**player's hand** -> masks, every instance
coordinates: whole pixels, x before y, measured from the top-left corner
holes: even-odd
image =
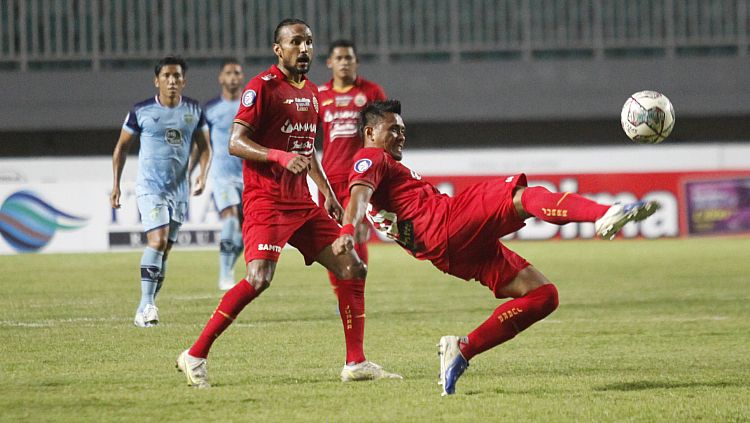
[[[329,215],[340,224],[343,217],[344,211],[342,207],[336,198],[332,193],[326,198],[324,206]]]
[[[308,170],[311,166],[311,162],[310,158],[305,156],[299,155],[295,155],[295,157],[287,164],[286,168],[294,174],[298,174]]]
[[[192,195],[196,196],[201,195],[205,188],[205,180],[202,176],[198,176],[195,181],[195,185],[193,191],[192,190]]]
[[[110,198],[110,203],[111,207],[115,209],[119,209],[121,207],[120,200],[121,192],[119,187],[114,187],[111,193]]]
[[[353,235],[344,234],[340,236],[333,242],[332,247],[333,252],[337,255],[341,255],[345,254],[354,249],[354,239]]]
[[[285,168],[294,174],[298,174],[309,169],[311,165],[311,158],[293,153],[275,149],[269,149],[267,153],[267,158],[269,161],[277,163]]]

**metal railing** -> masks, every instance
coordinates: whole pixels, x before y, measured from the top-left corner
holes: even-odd
[[[77,65],[97,70],[107,64],[144,62],[173,52],[190,58],[210,60],[231,56],[250,61],[269,57],[274,26],[285,17],[301,17],[312,26],[319,54],[325,54],[323,46],[335,38],[350,38],[356,40],[360,54],[383,62],[405,59],[461,61],[481,57],[533,60],[551,55],[571,55],[596,58],[632,54],[653,54],[669,56],[706,53],[744,56],[748,54],[749,0],[289,0],[0,0],[0,69],[20,70]]]

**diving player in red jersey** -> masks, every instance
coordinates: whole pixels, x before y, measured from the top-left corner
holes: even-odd
[[[185,373],[189,385],[201,388],[210,386],[207,375],[206,358],[214,341],[234,320],[244,307],[269,287],[283,246],[288,242],[300,251],[309,265],[316,261],[334,273],[339,280],[346,283],[362,284],[366,276],[366,267],[353,251],[339,256],[333,253],[331,245],[338,235],[340,227],[329,215],[340,218],[342,211],[315,155],[314,146],[319,107],[316,87],[305,78],[313,57],[312,31],[306,23],[297,19],[287,19],[278,24],[274,33],[273,49],[279,63],[250,80],[242,94],[240,107],[235,118],[229,144],[229,153],[243,159],[244,190],[243,195],[243,236],[247,275],[224,295],[217,308],[193,346],[178,356],[177,367]],[[361,361],[345,365],[340,375],[343,381],[402,377],[385,371],[381,366],[365,360],[363,353]],[[324,208],[318,207],[312,200],[306,180],[308,174],[325,197]]]
[[[358,63],[355,45],[349,40],[337,40],[330,44],[327,65],[332,72],[332,79],[319,88],[319,102],[320,106],[319,121],[323,128],[323,154],[322,165],[337,199],[346,207],[349,198],[348,177],[354,155],[363,145],[358,130],[359,113],[368,102],[385,100],[385,94],[380,86],[358,76]],[[347,347],[347,363],[355,363],[363,360],[363,346],[365,317],[364,278],[360,284],[344,283],[338,280],[333,272],[329,272],[329,278],[339,301],[339,309],[344,328]],[[370,235],[368,222],[362,221],[356,226],[354,250],[364,263],[368,263],[367,241]],[[319,193],[319,204],[324,204],[325,198],[323,193]]]
[[[497,298],[513,298],[495,309],[489,318],[465,337],[443,336],[439,341],[440,379],[444,395],[454,394],[456,383],[474,356],[509,340],[555,310],[558,304],[557,289],[548,279],[527,261],[503,245],[498,238],[523,228],[525,219],[533,216],[548,222],[560,225],[571,222],[594,222],[597,235],[610,240],[627,222],[643,220],[659,209],[659,203],[639,201],[625,205],[601,205],[574,193],[553,193],[542,187],[527,187],[526,175],[520,174],[478,183],[455,197],[445,195],[400,162],[405,141],[405,127],[400,114],[400,102],[393,100],[369,104],[361,113],[361,125],[365,147],[355,155],[349,180],[350,200],[345,211],[339,238],[333,243],[333,251],[338,254],[346,254],[353,249],[353,223],[359,222],[367,213],[376,229],[383,231],[418,259],[430,261],[442,271],[466,280],[475,279],[490,289]]]

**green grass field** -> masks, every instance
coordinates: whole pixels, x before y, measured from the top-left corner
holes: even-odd
[[[498,303],[483,286],[446,276],[428,264],[414,260],[395,246],[371,246],[371,271],[368,279],[366,347],[368,358],[404,375],[405,379],[345,384],[337,380],[345,350],[335,300],[322,267],[305,268],[297,251],[285,251],[272,287],[250,305],[215,345],[208,363],[213,386],[209,391],[187,388],[183,375],[174,369],[174,357],[194,340],[221,297],[216,287],[217,252],[175,250],[170,260],[168,279],[158,301],[162,325],[151,329],[136,329],[131,322],[139,296],[139,253],[0,256],[0,421],[223,421],[593,421],[750,421],[750,238],[643,241],[510,242],[509,246],[530,260],[557,285],[560,293],[560,309],[515,339],[476,358],[459,383],[456,396],[442,398],[437,383],[438,364],[435,345],[441,335],[464,335],[487,317]]]

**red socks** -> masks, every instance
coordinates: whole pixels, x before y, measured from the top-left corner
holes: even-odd
[[[346,346],[346,363],[359,363],[366,360],[364,351],[365,299],[364,300],[365,280],[356,279],[350,280],[338,280],[332,272],[328,272],[330,282],[338,299],[339,311],[343,326]],[[361,260],[367,263],[368,259],[368,254],[367,243],[356,243],[354,248]]]
[[[533,290],[522,297],[508,301],[496,308],[490,317],[468,335],[468,343],[460,343],[460,350],[466,360],[470,360],[474,356],[490,349],[511,339],[534,323],[544,318],[554,311],[558,305],[558,295],[556,287],[552,284],[546,284]]]
[[[249,303],[258,296],[254,287],[245,279],[244,278],[231,289],[225,293],[216,309],[198,338],[189,351],[189,354],[194,357],[206,358],[213,343],[221,334],[234,320],[243,309]]]
[[[340,316],[343,324],[346,347],[346,363],[357,363],[365,361],[364,347],[365,305],[364,295],[365,285],[365,280],[361,279],[354,279],[350,280],[337,280],[335,291],[338,297]]]
[[[610,206],[602,205],[577,194],[567,192],[563,193],[554,193],[541,186],[527,187],[523,192],[521,200],[524,208],[526,212],[544,221],[555,224],[561,225],[572,222],[593,222],[600,218],[608,210]]]

